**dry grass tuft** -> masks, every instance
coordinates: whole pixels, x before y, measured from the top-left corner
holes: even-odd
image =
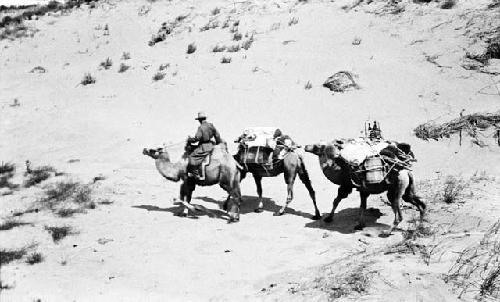
[[[131,59],[131,56],[129,52],[123,52],[121,59],[123,60],[127,60]]]
[[[231,57],[224,57],[226,56],[222,57],[221,62],[222,64],[226,64],[231,63],[232,59]]]
[[[106,70],[107,70],[113,65],[112,61],[108,56],[105,61],[101,62],[100,65],[102,67]]]
[[[166,73],[159,71],[155,73],[152,78],[153,81],[159,81],[164,79],[166,75]]]
[[[84,213],[86,209],[93,209],[97,206],[93,200],[93,193],[91,187],[77,182],[69,181],[64,181],[53,184],[45,189],[45,196],[41,199],[39,201],[44,207],[49,209],[54,213],[60,217],[70,217],[77,213]]]
[[[445,277],[445,282],[452,282],[459,294],[459,298],[467,294],[475,295],[475,299],[479,301],[498,301],[500,298],[500,219],[487,231],[480,242],[476,245],[465,249],[459,253],[459,256],[454,264],[450,269]]]
[[[305,86],[305,88],[304,86],[305,90],[308,90],[312,88],[312,83],[309,81],[308,81]]]
[[[129,69],[130,67],[130,66],[123,63],[122,64],[121,62],[120,67],[118,71],[119,73],[123,73]]]
[[[71,226],[63,226],[59,227],[55,226],[48,227],[50,226],[45,226],[45,230],[47,230],[50,234],[51,235],[54,242],[57,243],[69,235],[75,234]]]
[[[38,252],[32,252],[27,256],[26,261],[27,264],[32,265],[43,262],[44,258],[42,254]]]
[[[25,256],[27,252],[28,248],[29,247],[23,247],[25,248],[11,250],[3,249],[0,250],[0,266],[6,264],[7,264],[13,261],[18,260]]]
[[[30,187],[40,183],[46,180],[52,176],[52,174],[56,174],[57,173],[56,169],[51,166],[41,166],[33,168],[31,168],[28,163],[27,166],[27,170],[24,176],[28,178],[24,180],[24,187]]]
[[[455,203],[460,201],[464,195],[464,191],[469,185],[461,178],[449,175],[445,181],[441,198],[442,201],[449,204]]]
[[[212,52],[216,52],[215,53],[219,52],[223,52],[225,51],[227,47],[226,46],[222,46],[216,45],[212,50]]]
[[[31,225],[33,224],[17,221],[16,221],[12,219],[7,219],[6,221],[0,224],[0,231],[3,231],[13,229],[13,228],[25,225]]]
[[[82,79],[80,83],[81,84],[85,86],[90,84],[94,84],[96,81],[96,79],[89,73],[85,73],[83,78]]]
[[[197,48],[195,44],[194,43],[190,43],[188,46],[187,50],[187,54],[191,54],[195,52]]]

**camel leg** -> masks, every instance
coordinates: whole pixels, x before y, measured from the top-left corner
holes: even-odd
[[[369,195],[369,194],[364,192],[360,192],[360,201],[361,199],[360,208],[360,213],[359,220],[358,224],[353,228],[356,230],[362,230],[365,226],[365,214],[367,206],[367,199]]]
[[[230,192],[229,211],[229,219],[228,223],[231,223],[238,222],[240,218],[240,212],[239,214],[240,208],[241,200],[241,191],[239,183],[239,176],[238,178],[234,179],[232,183]]]
[[[416,193],[415,190],[415,185],[414,180],[412,175],[409,171],[408,174],[409,180],[409,184],[406,189],[405,193],[402,197],[404,201],[409,203],[412,204],[417,207],[417,208],[420,213],[420,222],[424,221],[426,210],[426,205]]]
[[[287,197],[285,205],[278,210],[274,215],[276,216],[280,216],[284,214],[286,209],[291,201],[293,200],[293,187],[295,179],[295,175],[291,175],[285,172],[285,176],[284,176],[286,184],[287,184]]]
[[[334,200],[332,209],[330,213],[324,220],[327,223],[331,223],[333,220],[334,214],[337,207],[341,200],[345,198],[352,192],[352,188],[349,186],[345,186],[341,185],[338,189],[338,193],[336,198]]]
[[[399,224],[403,219],[403,218],[400,206],[401,200],[407,186],[408,182],[403,180],[401,177],[398,177],[397,183],[396,183],[394,188],[390,188],[387,195],[394,213],[394,219],[393,224],[388,231],[384,232],[384,236],[389,236],[392,232]]]
[[[254,212],[259,213],[263,212],[263,207],[262,188],[262,177],[259,175],[253,174],[257,190],[258,198],[258,206],[254,211]]]
[[[307,172],[304,168],[302,171],[299,171],[299,177],[302,182],[305,186],[308,191],[311,198],[312,199],[315,211],[315,215],[310,219],[314,220],[318,220],[322,217],[316,203],[315,192],[313,188]]]
[[[190,203],[192,197],[192,193],[194,190],[194,185],[191,185],[184,181],[181,185],[180,190],[180,197],[181,201],[185,201],[188,203]],[[184,206],[181,206],[181,210],[175,215],[182,217],[186,217],[188,214],[188,208]]]

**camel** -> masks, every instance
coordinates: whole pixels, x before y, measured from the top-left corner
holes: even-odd
[[[415,192],[415,185],[413,175],[409,170],[403,169],[398,172],[393,170],[387,175],[386,180],[379,184],[367,186],[363,184],[358,186],[352,182],[350,174],[350,168],[346,162],[339,158],[338,150],[334,144],[316,144],[305,146],[305,151],[319,156],[319,162],[324,175],[333,183],[339,185],[337,197],[334,199],[331,213],[323,220],[328,223],[333,221],[335,211],[341,200],[347,197],[355,187],[359,191],[361,200],[359,222],[355,227],[356,231],[365,228],[365,214],[368,196],[372,194],[380,194],[387,191],[387,196],[395,216],[393,224],[388,231],[383,234],[389,236],[403,219],[400,207],[401,199],[417,207],[420,214],[421,222],[424,218],[426,206]]]
[[[284,155],[284,158],[274,163],[272,169],[268,169],[262,164],[251,163],[251,164],[239,162],[241,158],[240,154],[235,154],[235,158],[243,168],[241,175],[241,180],[243,180],[248,172],[252,174],[257,188],[258,198],[258,207],[254,210],[257,214],[263,211],[262,184],[262,177],[274,177],[283,173],[285,182],[287,185],[287,197],[285,205],[280,208],[274,215],[276,216],[280,216],[284,214],[287,207],[293,199],[293,187],[297,174],[307,189],[312,200],[315,210],[315,214],[311,219],[316,220],[322,218],[316,203],[315,192],[311,184],[302,156],[291,150]]]
[[[169,154],[165,148],[149,149],[143,149],[143,154],[149,156],[155,160],[156,167],[159,173],[168,180],[176,182],[182,181],[180,188],[180,199],[183,206],[178,215],[183,216],[188,216],[188,210],[194,211],[196,208],[190,204],[192,193],[195,189],[196,185],[203,186],[209,186],[219,184],[229,195],[224,205],[225,210],[229,209],[229,223],[239,221],[239,209],[241,201],[240,178],[240,173],[238,165],[232,156],[228,152],[225,144],[215,145],[211,155],[210,163],[205,166],[205,176],[203,180],[196,179],[187,176],[188,153],[191,147],[187,143],[186,150],[181,161],[175,163],[171,162]]]

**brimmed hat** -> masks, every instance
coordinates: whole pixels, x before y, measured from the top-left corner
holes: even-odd
[[[200,120],[205,119],[207,118],[207,114],[206,116],[205,112],[201,111],[197,113],[199,114],[198,115],[195,119],[196,120]]]

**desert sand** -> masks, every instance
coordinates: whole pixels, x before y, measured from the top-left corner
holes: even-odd
[[[465,137],[460,146],[457,136],[437,141],[422,141],[413,134],[414,127],[431,120],[438,122],[477,112],[498,112],[500,102],[498,60],[491,59],[489,73],[462,68],[465,52],[485,48],[478,35],[483,29],[499,27],[499,8],[486,9],[492,1],[461,0],[451,9],[440,9],[438,3],[403,2],[404,12],[386,13],[386,0],[344,9],[351,1],[98,1],[92,9],[87,4],[67,12],[50,13],[35,20],[24,20],[33,35],[0,40],[0,161],[15,163],[17,170],[12,182],[22,185],[26,159],[38,166],[49,165],[62,172],[30,188],[19,187],[0,197],[0,219],[28,223],[9,230],[0,230],[0,249],[8,250],[26,247],[43,255],[43,261],[30,266],[22,258],[1,266],[0,301],[326,301],[330,300],[383,301],[459,301],[460,288],[444,279],[463,249],[478,244],[487,230],[500,218],[500,149],[492,137],[483,139],[489,146],[481,148]],[[368,226],[362,231],[355,231],[360,197],[355,193],[340,204],[333,224],[310,220],[315,211],[304,186],[297,180],[294,199],[285,215],[276,218],[273,214],[286,200],[286,188],[282,176],[264,179],[264,213],[253,213],[257,201],[254,182],[249,175],[242,183],[243,200],[240,223],[229,225],[221,205],[227,195],[218,187],[196,188],[192,203],[206,207],[211,215],[201,212],[189,217],[176,217],[179,184],[165,181],[156,171],[153,161],[141,154],[142,148],[170,144],[174,159],[182,156],[182,142],[196,131],[195,113],[203,109],[228,143],[238,136],[248,126],[277,126],[302,145],[328,140],[361,136],[365,121],[379,120],[385,138],[410,143],[418,160],[413,166],[418,189],[430,209],[425,226],[433,234],[414,240],[425,249],[396,252],[390,249],[403,241],[418,212],[405,203],[401,228],[387,239],[377,236],[392,224],[393,215],[384,195],[370,196]],[[49,186],[69,179],[90,186],[97,207],[63,218],[38,205]],[[315,155],[303,154],[322,214],[329,212],[338,187],[324,178]],[[342,69],[352,71],[360,88],[336,94],[321,86],[327,77]],[[448,174],[468,184],[458,203],[446,204],[439,198]],[[363,288],[340,295],[341,289],[327,283],[353,271],[361,271]],[[151,46],[147,44],[164,23],[182,16],[166,39]],[[69,225],[75,232],[56,243],[44,227]],[[216,45],[228,47],[253,39],[249,48],[233,52],[212,52]],[[86,72],[97,80],[88,86],[80,83]],[[463,301],[473,301],[479,293],[472,291],[461,296]],[[164,79],[152,80],[163,63]],[[108,58],[113,62],[108,70],[99,65]],[[232,30],[242,34],[242,41],[234,41]],[[194,53],[186,54],[189,43],[197,45]],[[210,22],[219,24],[215,28],[199,30]],[[40,211],[13,216],[39,206]],[[131,67],[124,72],[118,72],[121,63]],[[221,64],[222,57],[232,58],[230,64]],[[46,72],[29,72],[40,65]],[[229,150],[234,153],[237,145],[229,143]],[[130,53],[130,59],[123,59],[123,52]]]

